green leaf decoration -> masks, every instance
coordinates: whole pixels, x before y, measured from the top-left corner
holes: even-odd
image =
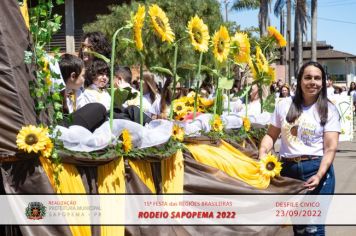
[[[177,68],[182,69],[191,70],[195,70],[197,69],[197,65],[195,64],[187,63],[183,63],[185,64],[178,65]]]
[[[275,105],[275,94],[272,94],[268,95],[263,104],[263,110],[271,113],[274,111]]]
[[[96,57],[103,60],[107,63],[109,64],[110,63],[110,59],[103,55],[99,53],[93,51],[89,51],[86,53],[92,54]]]
[[[160,67],[156,66],[152,67],[151,66],[150,70],[153,71],[163,74],[164,74],[168,75],[173,76],[173,73],[167,68]]]
[[[249,91],[251,89],[251,85],[247,85],[249,86],[245,86],[243,90],[240,90],[237,94],[238,97],[245,97],[246,95]]]
[[[138,96],[138,92],[133,92],[131,88],[129,87],[125,87],[127,88],[121,88],[115,89],[114,94],[114,107],[122,108],[122,105],[128,100],[130,100],[135,98]]]
[[[224,76],[222,77],[220,77],[219,80],[218,87],[222,89],[226,89],[230,90],[233,87],[234,81],[233,79],[230,79]]]

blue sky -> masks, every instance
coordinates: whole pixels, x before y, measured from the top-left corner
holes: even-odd
[[[346,52],[356,55],[356,0],[318,0],[318,31],[317,35],[318,41],[325,41],[333,46],[335,50]],[[237,12],[231,9],[228,13],[228,17],[229,21],[235,21],[242,26],[242,28],[253,26],[258,26],[258,18],[257,20],[258,10]],[[280,29],[279,19],[276,18],[273,13],[273,8],[275,1],[273,0],[270,16],[272,25],[279,29]],[[307,34],[308,42],[310,39],[310,25],[308,25]],[[292,13],[292,21],[294,18],[294,13]],[[225,11],[223,10],[223,14],[225,19]],[[292,28],[294,27],[294,23],[292,22]],[[292,30],[292,40],[294,38]],[[228,8],[231,8],[231,2]]]

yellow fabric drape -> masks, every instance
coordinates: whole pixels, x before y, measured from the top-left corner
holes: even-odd
[[[29,16],[28,9],[27,0],[24,0],[22,5],[20,6],[20,10],[23,17],[26,25],[28,29],[29,27]]]
[[[40,161],[45,172],[46,173],[53,188],[58,194],[71,193],[86,194],[85,189],[83,183],[79,174],[75,166],[68,164],[62,164],[62,170],[59,174],[58,178],[61,184],[58,186],[55,185],[54,176],[54,168],[51,162],[46,158],[40,156]],[[73,236],[91,236],[91,230],[90,226],[79,226],[71,225],[69,226]],[[57,195],[62,200],[72,200],[76,196],[70,195]],[[67,221],[71,223],[75,223],[76,221],[75,217],[66,216]],[[89,202],[82,202],[84,204],[89,206]],[[86,221],[90,222],[89,216]],[[80,201],[83,201],[83,198],[81,196]]]
[[[226,142],[222,141],[221,145],[217,147],[204,144],[186,144],[186,146],[196,160],[199,162],[218,169],[224,172],[230,176],[238,179],[246,183],[259,189],[266,189],[270,183],[270,179],[260,174],[259,167],[259,163],[251,158],[247,156]]]
[[[110,193],[121,194],[125,193],[125,173],[124,160],[122,156],[120,158],[109,163],[98,167],[98,190],[100,194],[106,194]],[[107,220],[114,219],[118,222],[124,218],[125,203],[121,200],[126,198],[122,197],[123,198],[115,198],[115,202],[109,201],[100,200],[101,210],[102,208],[102,213],[101,218]],[[101,226],[101,236],[120,236],[125,234],[125,226]]]
[[[183,155],[181,150],[178,150],[174,155],[169,158],[162,161],[161,162],[162,185],[163,194],[164,193],[183,193],[184,175],[184,164]]]
[[[133,161],[129,160],[129,162],[128,162],[132,169],[138,176],[143,183],[147,186],[152,193],[156,193],[156,191],[153,180],[152,171],[151,167],[150,162],[137,160]]]

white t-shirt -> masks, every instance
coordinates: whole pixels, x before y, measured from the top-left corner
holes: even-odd
[[[320,124],[320,120],[315,103],[307,107],[302,107],[303,111],[299,118],[293,123],[287,123],[286,119],[292,100],[287,98],[286,100],[282,100],[276,105],[275,110],[271,118],[271,124],[276,127],[281,129],[281,143],[280,156],[289,158],[305,155],[310,155],[323,156],[323,140],[324,132],[332,131],[339,132],[341,131],[339,114],[335,106],[328,101],[328,118],[324,128]]]
[[[86,88],[83,94],[84,98],[85,104],[92,103],[100,103],[104,105],[107,111],[110,109],[111,103],[111,97],[107,90],[103,89],[104,90],[101,90],[98,88],[93,84]]]
[[[334,93],[335,89],[332,87],[327,87],[327,96],[328,98],[334,95]]]
[[[350,96],[352,96],[354,104],[356,101],[356,90],[354,90],[350,92]]]
[[[128,100],[123,104],[123,107],[126,108],[129,106],[135,106],[140,107],[140,92],[137,90],[133,88],[131,88],[131,91],[138,94],[134,99]],[[145,95],[144,95],[142,100],[143,108],[143,112],[150,116],[150,115],[149,111],[152,105],[150,101],[151,101],[150,97]],[[156,101],[159,95],[156,95]]]
[[[72,99],[71,96],[67,96],[66,99],[68,109],[69,113],[71,113],[77,110],[85,105],[86,105],[83,94],[83,90],[82,89],[78,89],[78,90],[71,91],[67,91],[67,94],[73,93],[74,94],[73,99],[75,99],[75,103]],[[74,110],[74,106],[75,104],[75,108]]]

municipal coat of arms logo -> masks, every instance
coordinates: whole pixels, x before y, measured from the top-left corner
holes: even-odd
[[[35,220],[39,220],[43,218],[46,214],[46,207],[40,202],[30,202],[27,207],[25,213],[28,219]]]

